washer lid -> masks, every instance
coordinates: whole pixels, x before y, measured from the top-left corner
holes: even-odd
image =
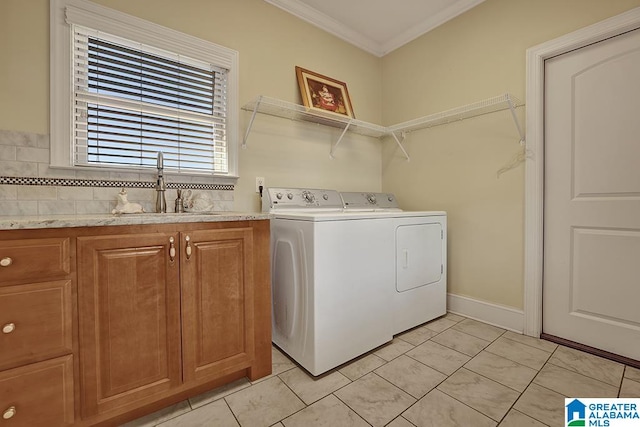
[[[363,220],[378,220],[394,218],[415,218],[438,217],[442,217],[446,216],[446,212],[438,211],[395,211],[391,210],[387,211],[360,211],[356,210],[352,211],[332,211],[328,210],[322,211],[310,211],[306,212],[300,211],[284,211],[271,211],[275,219],[297,220],[318,222],[325,221],[340,221]]]

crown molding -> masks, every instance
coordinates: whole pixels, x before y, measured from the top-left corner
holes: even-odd
[[[311,7],[299,0],[264,0],[267,2],[325,31],[338,37],[359,48],[376,56],[381,57],[385,55],[468,10],[483,2],[485,0],[464,0],[456,1],[450,6],[419,24],[409,28],[396,37],[382,44],[375,41],[359,32],[353,30],[344,24],[329,16]]]
[[[264,0],[267,2],[309,23],[354,45],[359,48],[379,57],[383,56],[380,45],[374,41],[358,32],[349,28],[342,23],[298,0]]]
[[[486,0],[461,0],[453,3],[445,9],[434,15],[429,17],[424,21],[412,27],[378,47],[378,49],[382,54],[378,56],[383,56],[408,43],[463,13],[485,1]]]

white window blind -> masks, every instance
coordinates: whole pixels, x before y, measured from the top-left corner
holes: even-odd
[[[74,164],[111,167],[155,168],[157,153],[162,150],[165,168],[180,171],[205,172],[215,174],[228,173],[227,112],[227,70],[195,59],[147,46],[83,27],[73,25],[73,98]]]

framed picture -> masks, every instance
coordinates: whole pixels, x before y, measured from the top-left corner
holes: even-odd
[[[296,66],[295,69],[303,103],[306,107],[335,113],[355,119],[346,84],[303,68]]]

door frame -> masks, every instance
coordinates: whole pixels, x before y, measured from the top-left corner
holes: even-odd
[[[524,334],[538,337],[542,331],[543,252],[544,200],[544,63],[546,59],[604,40],[635,29],[640,28],[640,6],[621,14],[530,48],[526,52],[527,61],[526,68],[526,137],[527,159],[525,165],[525,181],[524,286]]]

